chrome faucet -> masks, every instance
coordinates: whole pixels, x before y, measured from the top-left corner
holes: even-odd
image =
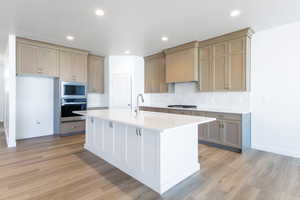
[[[138,94],[137,97],[137,106],[135,110],[136,114],[140,112],[139,100],[140,98],[138,97],[142,97],[141,98],[142,103],[144,103],[144,98],[142,94]]]

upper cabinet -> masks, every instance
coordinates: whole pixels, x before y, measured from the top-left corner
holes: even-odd
[[[71,82],[78,82],[87,83],[87,58],[88,52],[86,51],[74,49],[52,44],[21,38],[17,38],[16,49],[17,47],[17,75],[40,75],[54,77],[60,77],[62,81]]]
[[[42,75],[55,77],[59,77],[59,50],[54,47],[52,48],[48,46],[37,43],[26,41],[27,40],[17,39],[17,73],[20,75]]]
[[[189,82],[194,81],[198,81],[198,42],[193,42],[189,43],[172,48],[168,49],[164,51],[166,55],[166,82],[168,83]]]
[[[251,39],[253,32],[251,29],[247,28],[242,30],[221,36],[211,39],[205,41],[199,42],[199,91],[246,91],[250,89],[250,55],[251,51],[250,47]]]
[[[64,49],[60,51],[60,77],[62,81],[69,82],[77,82],[86,83],[87,81],[87,53],[83,52],[75,51],[67,49]]]
[[[144,77],[145,85],[144,92],[147,93],[167,93],[168,91],[168,86],[165,80],[166,75],[165,70],[166,72],[165,63],[165,57],[163,53],[159,53],[154,55],[148,56],[144,58],[145,62],[145,69],[144,73],[145,73]]]
[[[104,93],[104,57],[92,55],[89,55],[88,58],[88,92],[91,93]]]

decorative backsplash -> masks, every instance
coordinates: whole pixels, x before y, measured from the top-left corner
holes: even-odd
[[[250,109],[250,92],[198,92],[196,83],[191,82],[189,83],[176,83],[174,89],[174,93],[154,94],[145,94],[145,104],[143,105],[150,106],[164,106],[172,104],[181,104],[196,105],[199,107],[213,107],[228,108],[246,110]]]

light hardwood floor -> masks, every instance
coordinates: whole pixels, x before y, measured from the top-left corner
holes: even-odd
[[[79,199],[86,200],[92,199],[111,200],[119,199],[124,200],[138,199],[145,200],[151,199],[194,200],[221,200],[225,199],[246,200],[250,199],[273,200],[293,200],[300,199],[300,161],[296,159],[253,150],[243,155],[202,145],[199,145],[199,157],[201,164],[201,171],[169,191],[161,197],[150,189],[83,149],[84,136],[82,135],[63,137],[48,137],[19,141],[17,148],[10,148],[0,147],[0,199],[10,200],[14,199],[19,200],[25,199],[36,200],[52,200],[56,199],[69,200],[75,200]],[[0,136],[1,140],[5,138]]]

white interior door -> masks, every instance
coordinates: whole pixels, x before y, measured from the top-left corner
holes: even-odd
[[[132,84],[131,75],[129,74],[114,74],[112,75],[111,84],[110,103],[110,107],[113,108],[131,108],[132,100]]]

